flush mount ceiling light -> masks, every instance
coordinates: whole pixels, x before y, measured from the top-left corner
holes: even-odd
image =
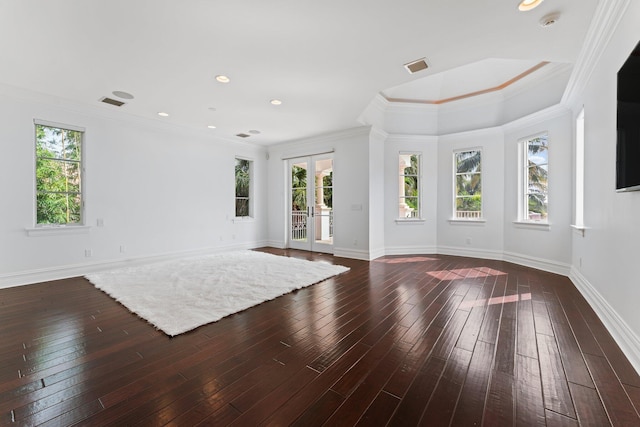
[[[229,77],[224,75],[217,75],[215,78],[218,82],[223,83],[229,83],[230,81]]]
[[[214,107],[209,107],[208,110],[214,112],[218,110]]]
[[[424,70],[428,68],[428,64],[426,62],[426,58],[422,58],[417,60],[416,60],[406,64],[404,64],[405,69],[411,74]]]
[[[256,135],[262,133],[258,130],[254,130],[256,129],[253,130],[249,130],[248,133],[251,134]]]
[[[131,94],[127,92],[121,91],[113,91],[112,94],[117,97],[123,99],[134,99],[134,96]]]
[[[210,129],[216,129],[216,126],[212,125],[211,125],[206,126]]]
[[[281,105],[282,103],[282,101],[278,99],[274,99],[270,100],[270,102],[272,105]]]
[[[544,0],[521,0],[519,4],[518,9],[521,11],[528,11],[533,9],[540,5]]]
[[[168,113],[164,112],[158,112],[157,114],[162,117],[168,117],[169,115]]]

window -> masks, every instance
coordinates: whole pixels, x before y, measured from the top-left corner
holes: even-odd
[[[83,224],[82,163],[82,149],[84,129],[41,122],[35,121],[36,142],[36,225],[79,225]]]
[[[420,202],[421,154],[415,153],[400,153],[399,158],[399,218],[421,218]]]
[[[455,177],[455,181],[456,185],[454,206],[455,214],[454,219],[478,219],[482,218],[482,193],[481,160],[481,150],[476,150],[462,151],[454,153]]]
[[[251,200],[250,196],[251,192],[251,187],[252,161],[244,159],[236,158],[235,161],[235,217],[249,217],[252,213]]]
[[[521,180],[522,186],[521,193],[520,220],[524,221],[539,222],[547,223],[548,219],[548,137],[546,133],[523,141],[520,150],[522,154],[521,167]]]
[[[584,142],[584,109],[582,109],[577,118],[576,123],[576,136],[575,159],[575,170],[576,174],[575,183],[575,225],[579,227],[584,227]]]

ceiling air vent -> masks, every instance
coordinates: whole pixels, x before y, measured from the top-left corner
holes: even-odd
[[[406,64],[404,64],[405,69],[411,74],[427,69],[428,67],[425,57],[420,59]]]
[[[249,136],[251,135],[244,133],[240,133],[235,135],[238,137],[243,138],[251,137]]]
[[[125,104],[124,102],[107,97],[104,97],[100,99],[101,102],[112,105],[118,107],[120,107]]]

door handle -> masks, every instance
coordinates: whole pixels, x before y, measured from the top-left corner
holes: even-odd
[[[314,217],[315,213],[315,207],[311,207],[311,216]]]

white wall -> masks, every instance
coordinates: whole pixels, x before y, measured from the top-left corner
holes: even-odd
[[[3,86],[0,95],[0,114],[7,125],[0,127],[0,168],[2,211],[0,226],[0,287],[79,274],[98,268],[129,260],[218,248],[255,246],[265,242],[265,180],[256,180],[255,203],[257,215],[253,222],[234,223],[234,159],[237,154],[255,160],[255,176],[265,175],[264,150],[242,143],[218,141],[204,133],[189,131],[152,120],[132,118],[109,110],[69,104],[61,100]],[[84,189],[86,206],[84,223],[92,227],[85,234],[27,235],[26,229],[34,227],[34,118],[86,128]],[[97,219],[102,219],[105,226],[97,227]],[[92,257],[84,256],[87,249],[91,250]]]
[[[573,233],[573,267],[572,278],[588,297],[636,367],[640,367],[640,315],[638,309],[640,298],[640,281],[636,264],[640,253],[640,192],[620,193],[615,192],[616,135],[616,110],[617,72],[640,39],[640,2],[631,1],[612,37],[595,65],[585,89],[579,96],[574,105],[573,118],[578,114],[580,107],[584,104],[585,118],[585,230],[584,237],[578,233]]]
[[[504,181],[505,185],[504,224],[504,250],[508,260],[519,262],[523,255],[527,257],[529,265],[567,275],[569,271],[571,259],[571,219],[573,199],[572,186],[572,155],[573,137],[570,112],[562,108],[557,108],[545,115],[528,117],[513,123],[505,129]],[[548,133],[549,149],[549,187],[548,212],[549,227],[517,224],[518,216],[518,144],[522,139],[544,132]]]
[[[438,147],[438,174],[440,178],[438,189],[438,252],[501,259],[503,249],[504,209],[504,137],[501,128],[488,128],[440,137]],[[453,152],[468,149],[482,149],[482,197],[484,222],[453,221],[454,177]]]
[[[286,220],[288,195],[285,191],[287,183],[287,158],[306,156],[333,151],[333,170],[334,254],[354,258],[369,259],[369,214],[369,193],[370,189],[369,176],[369,161],[370,127],[361,127],[333,134],[280,144],[269,147],[268,176],[268,239],[270,246],[283,247],[287,246]]]

